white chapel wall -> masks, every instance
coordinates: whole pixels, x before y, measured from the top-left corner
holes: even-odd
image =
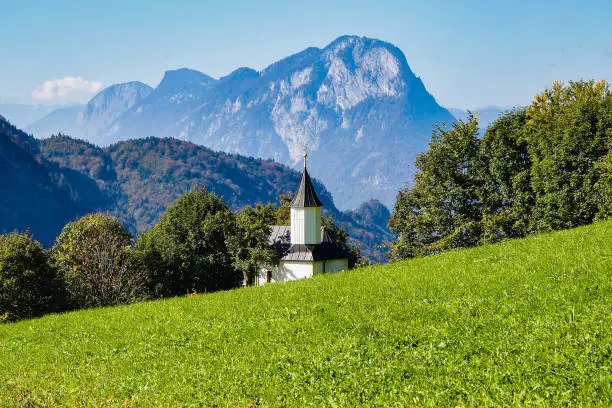
[[[313,275],[313,266],[311,262],[289,261],[281,261],[279,265],[274,269],[272,276],[273,281],[278,282],[289,281],[307,278],[311,278]]]

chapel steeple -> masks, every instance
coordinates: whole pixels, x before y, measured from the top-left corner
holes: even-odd
[[[317,195],[307,170],[306,160],[307,158],[307,154],[304,154],[304,168],[301,180],[298,188],[292,201],[290,205],[291,208],[322,207],[322,205]]]
[[[306,154],[304,154],[304,169],[300,183],[293,200],[290,205],[291,231],[291,243],[305,245],[317,245],[321,243],[321,209],[322,205],[316,193],[306,167]]]

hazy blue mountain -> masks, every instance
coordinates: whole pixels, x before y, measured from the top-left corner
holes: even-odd
[[[504,112],[508,111],[513,108],[509,106],[498,106],[492,105],[476,109],[471,112],[478,114],[479,118],[479,135],[483,136],[485,132],[487,127],[494,121]],[[453,108],[448,109],[452,115],[459,120],[466,120],[468,115],[467,110]]]
[[[84,106],[80,105],[61,108],[56,110],[25,128],[40,138],[48,137],[53,134],[62,133],[89,140],[105,141],[108,127],[117,119],[132,107],[146,98],[154,90],[147,85],[139,82],[128,82],[107,87],[95,96]]]
[[[55,134],[61,133],[75,135],[80,135],[82,126],[79,118],[83,116],[85,105],[75,105],[58,108],[44,117],[25,127],[26,131],[34,135],[38,138],[45,138]]]
[[[54,105],[44,105],[36,104],[36,105],[16,103],[0,103],[0,114],[16,126],[20,128],[24,128],[53,111],[61,107],[60,106]]]
[[[275,63],[260,72],[247,68],[241,68],[217,80],[196,71],[185,69],[169,71],[156,89],[122,113],[106,129],[94,125],[95,132],[85,133],[73,128],[65,132],[101,145],[127,139],[150,136],[179,138],[217,150],[271,159],[300,168],[305,149],[310,155],[312,174],[327,185],[341,209],[353,208],[374,197],[388,206],[393,205],[398,190],[412,178],[414,157],[426,147],[434,123],[453,121],[452,115],[429,94],[421,80],[412,72],[401,50],[386,42],[362,37],[343,36],[322,49],[310,48]],[[34,135],[45,136],[44,128],[30,127]],[[49,126],[56,133],[58,126]]]

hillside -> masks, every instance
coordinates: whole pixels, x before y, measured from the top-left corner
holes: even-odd
[[[94,180],[106,195],[106,200],[98,202],[97,207],[113,213],[134,231],[143,231],[153,227],[167,207],[181,195],[198,185],[203,186],[222,197],[232,210],[258,203],[278,203],[281,194],[292,193],[296,190],[301,174],[284,165],[272,161],[213,151],[207,148],[175,139],[149,138],[120,142],[103,149],[89,143],[62,136],[40,140],[40,150],[45,159],[64,169],[70,169]],[[374,248],[392,238],[385,225],[390,212],[378,202],[365,203],[355,211],[340,212],[335,206],[331,195],[323,185],[315,180],[315,185],[326,211],[347,230],[360,246],[364,255],[378,261],[383,261],[382,250]]]
[[[52,242],[65,223],[86,212],[86,207],[72,187],[78,185],[82,191],[86,191],[87,180],[77,173],[67,169],[59,170],[55,164],[46,162],[40,155],[37,141],[11,124],[0,115],[0,233],[10,232],[16,229],[22,231],[30,229],[37,239],[48,244]],[[88,198],[96,195],[88,194]]]
[[[609,406],[612,402],[611,354],[612,350],[612,220],[585,227],[397,263],[295,282],[111,308],[82,311],[0,326],[0,404],[11,405],[18,401],[34,405],[99,406],[183,406],[192,405],[245,407],[252,403],[256,406],[475,406]]]
[[[434,124],[454,121],[453,116],[436,102],[419,77],[413,73],[402,51],[390,43],[365,37],[342,36],[323,48],[312,47],[278,61],[259,72],[249,68],[240,68],[217,80],[195,70],[184,68],[168,71],[155,89],[136,82],[115,85],[105,89],[92,99],[85,108],[57,110],[28,127],[28,131],[41,139],[60,132],[103,146],[133,138],[158,137],[174,137],[221,151],[273,160],[298,169],[305,149],[315,163],[327,163],[325,168],[313,169],[313,175],[328,187],[340,209],[353,209],[369,199],[377,199],[390,208],[393,204],[398,190],[412,178],[414,158],[427,146]]]

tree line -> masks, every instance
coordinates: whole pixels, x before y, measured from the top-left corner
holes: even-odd
[[[612,95],[608,82],[603,81],[573,81],[566,85],[557,82],[536,97],[528,107],[513,110],[502,115],[486,131],[482,140],[478,136],[478,118],[470,114],[467,120],[456,123],[449,129],[440,126],[435,130],[427,151],[417,157],[416,164],[417,171],[412,185],[399,192],[389,223],[396,240],[390,245],[392,259],[400,259],[437,253],[450,249],[475,246],[511,238],[520,238],[532,233],[578,227],[612,215]]]
[[[115,217],[100,213],[89,214],[67,224],[58,236],[53,247],[47,250],[28,233],[12,233],[0,235],[0,321],[13,321],[54,312],[93,307],[123,304],[143,300],[230,289],[245,284],[252,284],[258,267],[264,265],[272,267],[278,263],[278,254],[267,244],[272,225],[287,223],[288,199],[284,198],[280,207],[269,205],[247,206],[237,212],[232,212],[220,197],[204,188],[197,188],[181,196],[175,204],[169,207],[155,226],[135,239],[129,231]],[[326,217],[324,224],[342,245],[349,247],[354,263],[359,259],[359,250],[348,242],[346,231],[338,227]]]

